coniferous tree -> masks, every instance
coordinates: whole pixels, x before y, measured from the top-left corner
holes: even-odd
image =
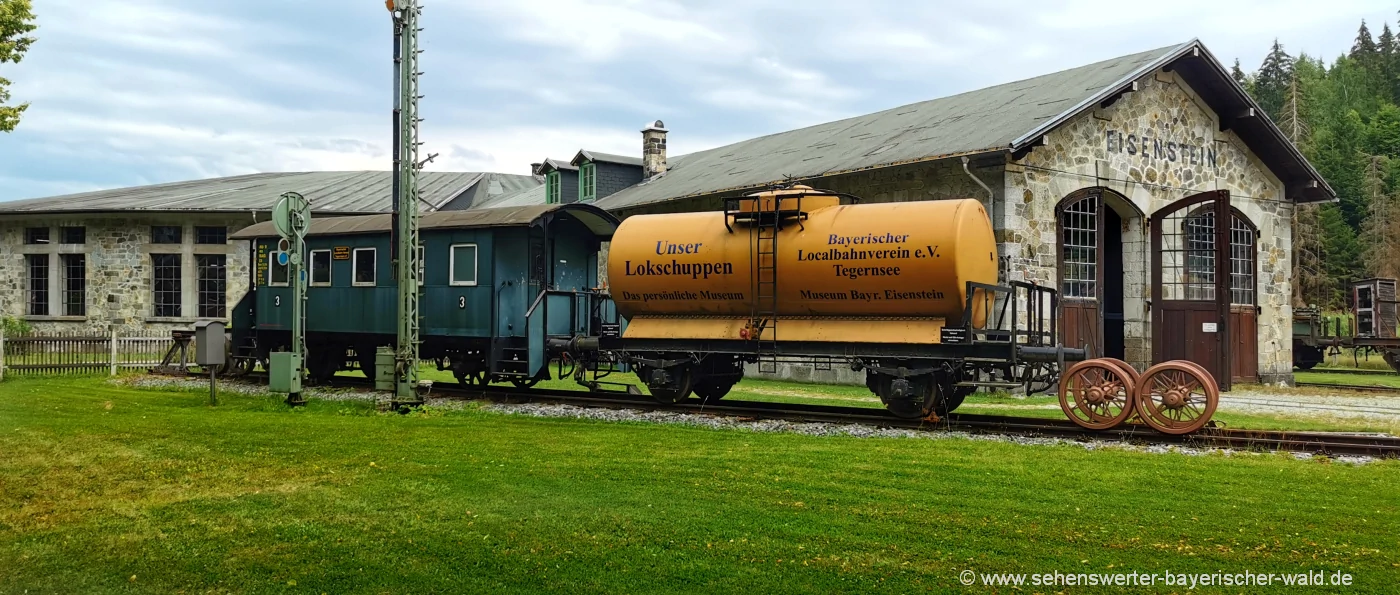
[[[1377,43],[1379,56],[1381,79],[1381,85],[1380,90],[1383,96],[1388,96],[1392,102],[1400,101],[1400,97],[1395,96],[1395,86],[1397,73],[1396,60],[1400,58],[1400,48],[1397,48],[1397,40],[1386,22]]]
[[[1247,78],[1241,67],[1240,60],[1236,58],[1231,69],[1232,78],[1242,86],[1247,86]]]
[[[1316,302],[1318,298],[1328,295],[1331,282],[1325,265],[1318,208],[1314,205],[1297,205],[1294,210],[1292,222],[1293,238],[1292,297],[1295,306],[1305,306]],[[1303,151],[1309,146],[1311,128],[1305,116],[1305,102],[1303,98],[1303,86],[1299,80],[1299,69],[1295,68],[1286,93],[1278,122],[1280,128],[1291,143]]]
[[[1371,276],[1395,278],[1400,270],[1400,238],[1396,234],[1396,204],[1393,196],[1385,191],[1384,175],[1388,169],[1387,158],[1382,156],[1370,156],[1365,176],[1365,186],[1367,194],[1367,214],[1362,224],[1361,243],[1363,247],[1362,255],[1366,273]]]
[[[1282,44],[1276,39],[1254,79],[1254,95],[1256,100],[1269,116],[1277,121],[1277,116],[1282,107],[1284,97],[1287,86],[1292,78],[1293,60],[1284,50]]]

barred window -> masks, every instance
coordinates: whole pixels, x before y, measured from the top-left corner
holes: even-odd
[[[151,226],[151,243],[156,244],[182,244],[182,228],[179,226]]]
[[[221,226],[217,227],[207,226],[197,226],[195,229],[195,244],[227,244],[227,228]]]
[[[64,254],[60,256],[63,273],[63,310],[65,316],[86,316],[86,256],[82,254]]]
[[[376,282],[376,250],[372,248],[358,248],[353,251],[353,285],[360,286],[374,286]]]
[[[1231,229],[1231,300],[1233,304],[1251,305],[1255,304],[1255,235],[1253,229],[1239,215],[1232,216]]]
[[[313,286],[331,286],[332,282],[332,250],[312,250],[310,253],[311,258],[310,263],[311,274],[310,284]]]
[[[198,316],[202,318],[224,318],[226,314],[226,255],[205,254],[196,256],[197,267],[198,311]]]
[[[1068,205],[1061,212],[1062,278],[1062,296],[1069,298],[1097,299],[1098,218],[1099,196],[1089,196]]]
[[[48,227],[31,227],[25,229],[25,244],[46,244],[50,243],[50,231]]]
[[[85,228],[80,226],[75,226],[71,227],[60,227],[60,238],[62,244],[85,244]]]
[[[27,283],[28,295],[28,305],[27,314],[34,316],[47,316],[49,312],[49,254],[31,254],[26,256],[28,277]]]
[[[153,278],[153,315],[157,317],[181,317],[181,254],[152,254]]]
[[[1206,210],[1187,217],[1183,224],[1183,232],[1185,247],[1185,275],[1184,280],[1186,300],[1212,301],[1216,299],[1216,272],[1215,268],[1216,224],[1214,211]]]

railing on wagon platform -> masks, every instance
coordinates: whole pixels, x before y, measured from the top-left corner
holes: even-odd
[[[0,332],[0,380],[8,374],[42,375],[65,374],[93,374],[106,373],[115,376],[120,370],[135,369],[146,369],[159,365],[173,343],[170,332],[154,332],[118,335],[115,331],[102,334],[77,332],[71,333],[24,334],[7,336]]]

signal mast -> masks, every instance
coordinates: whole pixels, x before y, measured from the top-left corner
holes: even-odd
[[[393,158],[394,164],[391,256],[394,266],[398,292],[397,346],[395,354],[394,397],[390,405],[395,409],[422,404],[422,399],[418,394],[419,308],[422,268],[420,251],[417,172],[437,155],[431,155],[422,162],[418,162],[419,126],[422,120],[418,115],[419,87],[419,72],[418,22],[422,8],[413,0],[385,0],[394,22],[395,101],[394,106]]]

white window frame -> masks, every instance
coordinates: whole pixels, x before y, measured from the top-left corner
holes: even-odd
[[[277,263],[277,255],[283,252],[274,250],[268,253],[268,260],[267,285],[270,287],[290,287],[290,261],[285,267],[287,271],[286,281],[282,282],[274,282],[273,277],[274,269],[279,266],[284,266]]]
[[[354,248],[352,251],[352,286],[363,287],[370,287],[377,286],[377,249],[372,247],[365,248]],[[358,281],[358,261],[362,252],[368,252],[374,255],[375,265],[372,270],[374,277],[371,281],[367,282]]]
[[[332,250],[328,249],[319,249],[309,251],[310,256],[308,266],[310,270],[309,285],[313,287],[328,287],[332,286],[333,276],[333,257]],[[326,253],[326,257],[328,273],[326,282],[316,282],[316,255],[319,253]]]
[[[449,251],[449,281],[451,286],[477,286],[479,279],[479,246],[475,243],[451,244]],[[455,276],[456,266],[455,268],[456,249],[460,247],[472,247],[474,256],[473,262],[474,268],[473,280],[469,282],[463,281],[458,281]]]

